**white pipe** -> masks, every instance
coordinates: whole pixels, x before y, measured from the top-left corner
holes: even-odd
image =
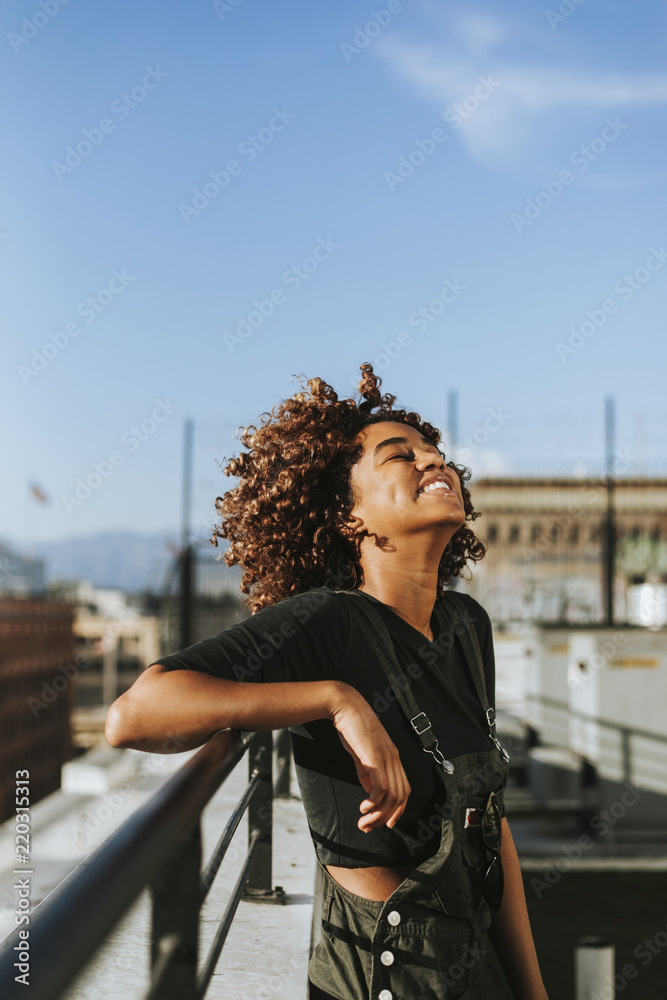
[[[575,1000],[614,1000],[615,995],[614,976],[614,945],[602,938],[589,937],[578,940],[575,952]]]

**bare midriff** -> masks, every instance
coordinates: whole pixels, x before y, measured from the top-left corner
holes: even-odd
[[[413,869],[413,866],[405,866],[396,868],[378,867],[348,868],[338,866],[326,865],[327,870],[338,883],[345,889],[363,898],[376,901],[384,901],[390,897]]]

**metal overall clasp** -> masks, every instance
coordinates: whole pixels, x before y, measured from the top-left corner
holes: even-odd
[[[454,771],[454,766],[451,761],[447,760],[439,749],[438,742],[436,739],[432,748],[429,748],[423,745],[424,752],[430,753],[447,774],[452,774]],[[417,735],[421,737],[427,731],[432,728],[430,721],[424,712],[421,712],[410,720],[411,724]]]
[[[490,737],[502,755],[505,762],[509,762],[510,756],[508,752],[500,743],[495,732],[495,711],[493,707],[491,707],[486,710],[486,717]]]

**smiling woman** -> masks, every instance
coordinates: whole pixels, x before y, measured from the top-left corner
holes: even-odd
[[[180,750],[198,746],[221,728],[248,730],[290,729],[296,769],[323,885],[323,932],[309,964],[312,998],[388,1000],[403,997],[497,1000],[503,995],[494,966],[487,964],[487,932],[491,937],[517,1000],[546,1000],[521,889],[521,876],[502,802],[508,759],[495,734],[493,643],[488,615],[472,597],[444,587],[485,554],[469,523],[478,516],[466,485],[470,471],[444,459],[438,430],[414,412],[394,408],[395,396],[379,393],[380,380],[365,363],[359,388],[362,400],[342,399],[320,378],[264,415],[260,427],[247,427],[240,439],[247,450],[226,463],[225,472],[240,482],[215,503],[221,517],[213,537],[230,541],[223,559],[244,569],[241,587],[253,615],[216,635],[154,663],[110,709],[106,734],[112,745],[171,753],[164,736],[177,737]]]
[[[380,393],[381,381],[370,364],[363,364],[359,390],[363,401],[339,400],[335,390],[320,378],[309,379],[307,392],[299,392],[263,415],[261,427],[249,426],[241,436],[241,443],[250,450],[227,463],[224,474],[240,477],[240,484],[215,502],[222,519],[212,538],[225,538],[230,544],[223,558],[228,565],[240,564],[245,571],[241,587],[253,612],[329,580],[342,588],[361,585],[360,546],[372,532],[367,525],[357,530],[349,524],[354,500],[354,487],[362,481],[350,475],[364,453],[363,433],[370,433],[374,451],[372,464],[361,463],[362,480],[377,469],[380,477],[370,485],[372,492],[381,486],[388,463],[414,461],[413,443],[425,448],[441,462],[451,486],[458,490],[467,522],[479,518],[465,484],[470,477],[469,469],[445,461],[439,450],[440,432],[416,413],[394,408],[395,396]],[[486,548],[467,525],[460,525],[454,538],[442,551],[438,569],[438,592],[455,577],[462,576],[468,563],[482,559]],[[376,545],[383,544],[376,531]]]

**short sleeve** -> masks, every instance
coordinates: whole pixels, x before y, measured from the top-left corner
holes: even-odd
[[[326,676],[343,653],[349,634],[349,613],[343,602],[328,588],[316,588],[263,609],[240,622],[233,624],[216,635],[155,661],[168,670],[186,669],[199,671],[225,679],[248,682],[268,682],[314,680]]]

